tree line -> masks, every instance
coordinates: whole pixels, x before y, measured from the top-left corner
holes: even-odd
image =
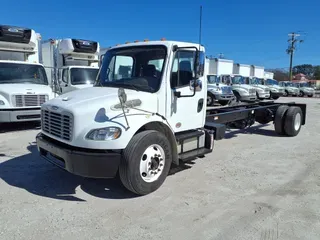
[[[293,76],[301,73],[305,75],[308,80],[320,80],[320,65],[303,64],[301,65],[297,65],[293,67],[292,72]],[[275,68],[277,69],[269,69],[265,71],[273,72],[274,74],[274,79],[278,80],[279,81],[288,81],[289,79],[289,70],[279,69]]]

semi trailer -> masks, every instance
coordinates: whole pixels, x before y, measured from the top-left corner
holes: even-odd
[[[213,151],[215,141],[224,138],[226,126],[231,124],[240,128],[248,127],[255,123],[274,123],[275,130],[279,135],[296,136],[306,121],[306,104],[288,103],[277,103],[273,101],[265,101],[241,104],[233,106],[206,107],[207,81],[205,71],[205,47],[195,43],[162,40],[158,41],[146,41],[123,44],[109,48],[104,55],[95,85],[91,88],[69,92],[49,101],[42,105],[42,122],[41,131],[36,137],[37,146],[41,156],[53,164],[73,174],[93,178],[113,178],[119,176],[123,185],[130,191],[139,195],[145,195],[155,191],[163,184],[172,166],[204,156]],[[120,68],[129,64],[131,68],[125,75],[119,74]]]
[[[41,43],[42,55],[42,59],[46,69],[51,86],[55,93],[61,94],[79,89],[92,87],[97,75],[99,67],[99,55],[100,47],[98,42],[80,39],[68,38],[64,39],[52,39],[46,40]]]
[[[39,43],[41,39],[41,35],[30,28],[4,25],[0,25],[0,123],[34,121],[40,121],[40,108],[43,103],[54,97],[53,93],[49,85],[46,73],[43,65],[40,64]]]

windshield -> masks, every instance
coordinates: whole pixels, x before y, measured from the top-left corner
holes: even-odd
[[[219,83],[220,81],[220,79],[215,75],[207,75],[207,77],[208,83],[212,84],[215,83]]]
[[[265,81],[266,85],[279,85],[278,81],[273,79],[268,79]]]
[[[310,84],[309,84],[306,82],[302,82],[301,84],[300,82],[300,87],[311,87]]]
[[[262,78],[254,78],[250,80],[251,84],[264,85],[264,82]]]
[[[236,76],[232,77],[232,83],[235,84],[239,84],[243,83],[243,77],[241,76]]]
[[[99,69],[81,68],[71,68],[70,71],[71,84],[74,85],[88,84],[92,84],[95,82]]]
[[[43,66],[39,65],[27,64],[9,63],[1,62],[0,65],[0,84],[15,83],[26,83],[37,84],[48,85],[48,82],[46,74]]]
[[[160,87],[162,74],[167,50],[165,46],[159,45],[141,46],[119,48],[108,51],[104,56],[100,74],[98,78],[98,81],[95,86],[116,87],[121,87],[150,92],[156,92]]]
[[[291,82],[286,82],[285,85],[287,87],[294,87],[293,83]]]
[[[221,75],[219,78],[222,83],[226,84],[230,84],[232,80],[230,75]]]

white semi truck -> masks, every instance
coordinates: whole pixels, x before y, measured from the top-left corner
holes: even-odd
[[[13,26],[0,25],[0,123],[11,122],[38,121],[40,120],[40,108],[43,103],[54,97],[53,93],[49,85],[45,70],[42,64],[39,63],[39,43],[41,36],[32,29]]]
[[[97,178],[112,178],[118,175],[126,188],[139,195],[148,194],[158,189],[164,182],[172,166],[201,157],[213,151],[214,141],[224,138],[226,124],[231,123],[240,127],[251,126],[255,121],[262,123],[274,122],[276,132],[281,135],[296,136],[305,123],[306,115],[306,104],[284,103],[276,103],[272,101],[258,102],[217,108],[206,106],[207,88],[206,74],[204,73],[205,57],[205,48],[199,44],[164,40],[160,41],[136,42],[112,47],[105,53],[95,87],[67,93],[45,103],[42,107],[42,129],[36,138],[38,149],[41,155],[50,162],[76,175]],[[125,75],[119,74],[119,70],[130,63],[131,69]]]
[[[218,101],[222,105],[226,105],[232,101],[235,97],[232,90],[231,82],[227,83],[223,80],[224,75],[231,75],[233,68],[233,62],[232,60],[213,58],[215,59],[206,59],[205,68],[208,83],[207,88],[208,88],[207,99],[207,105],[210,106],[214,105],[215,101]]]
[[[52,87],[56,93],[61,94],[75,90],[85,88],[92,87],[98,73],[99,66],[99,55],[100,47],[98,42],[80,39],[65,38],[67,39],[50,39],[42,42],[42,56],[43,62],[46,68],[47,74]]]

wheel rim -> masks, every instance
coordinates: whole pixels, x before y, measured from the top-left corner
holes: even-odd
[[[300,127],[301,123],[301,116],[299,112],[298,114],[296,114],[294,122],[294,127],[296,131],[298,131]]]
[[[207,96],[207,105],[211,105],[212,103],[212,98],[209,96]]]
[[[140,164],[140,175],[145,182],[153,182],[157,180],[162,173],[165,165],[165,156],[164,151],[162,147],[156,144],[152,144],[154,145],[149,146],[144,152],[141,157]]]

